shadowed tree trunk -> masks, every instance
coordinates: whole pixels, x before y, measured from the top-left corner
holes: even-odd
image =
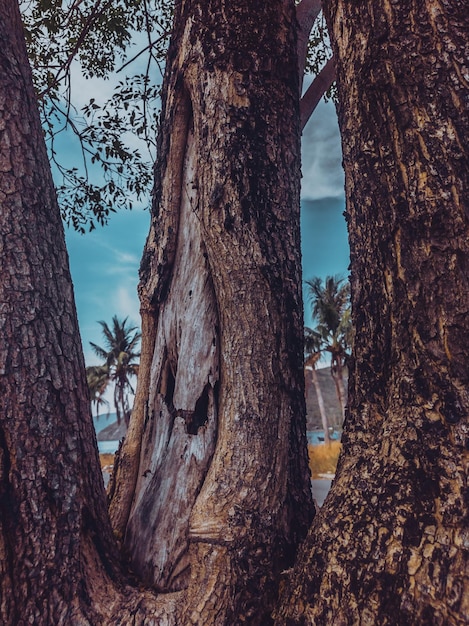
[[[52,181],[29,68],[17,3],[9,0],[0,0],[0,324],[2,340],[0,346],[0,623],[6,625],[128,624],[129,614],[140,615],[155,603],[147,593],[135,594],[123,586],[107,511],[105,494],[90,411],[90,405],[63,230]]]
[[[466,5],[456,0],[442,3],[433,0],[359,3],[332,0],[325,5],[337,60],[340,123],[343,142],[351,252],[352,311],[355,329],[348,413],[339,468],[333,487],[313,525],[283,598],[277,624],[466,625],[469,613],[468,487],[469,407],[469,331],[468,142],[469,130],[467,73],[469,18]]]
[[[112,489],[111,511],[114,527],[124,543],[133,570],[155,588],[167,591],[188,588],[189,606],[181,622],[195,624],[268,623],[280,571],[292,564],[297,546],[312,519],[312,508],[306,451],[299,243],[299,139],[297,66],[293,4],[281,1],[254,3],[244,0],[233,5],[217,2],[178,3],[167,65],[152,223],[142,262],[140,292],[144,324],[142,352],[136,404]]]

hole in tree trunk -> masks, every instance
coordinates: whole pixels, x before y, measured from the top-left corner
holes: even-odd
[[[187,433],[189,434],[196,435],[199,428],[207,423],[208,417],[209,396],[210,384],[207,384],[204,388],[202,394],[196,402],[195,409],[190,418],[186,420]]]
[[[173,400],[174,396],[175,384],[175,377],[172,370],[168,357],[166,356],[164,365],[162,369],[162,374],[159,388],[159,392],[164,398],[164,400],[171,413],[174,408]]]

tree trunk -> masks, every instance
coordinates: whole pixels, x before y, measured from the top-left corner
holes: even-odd
[[[14,2],[2,0],[0,4],[0,94],[1,144],[0,148],[1,252],[0,289],[2,342],[0,352],[1,391],[0,396],[0,620],[2,624],[36,623],[68,623],[80,615],[81,603],[91,592],[97,573],[93,567],[82,568],[82,556],[90,567],[101,553],[107,563],[111,563],[112,543],[90,410],[63,231],[52,182],[24,45],[18,9]],[[90,619],[99,613],[99,608],[89,608],[82,617]]]
[[[333,379],[340,408],[342,421],[342,425],[344,423],[345,419],[347,403],[347,393],[345,389],[344,380],[344,369],[342,363],[342,358],[339,354],[339,356],[333,356],[331,366],[331,375]]]
[[[326,444],[330,444],[329,427],[322,392],[317,374],[316,368],[312,368],[312,379],[315,389],[318,401],[318,404],[321,417],[321,420],[324,432],[324,440]]]
[[[469,389],[469,294],[467,286],[469,250],[467,202],[469,169],[468,156],[467,74],[468,8],[458,1],[409,1],[356,3],[343,0],[331,0],[325,5],[337,60],[340,120],[346,174],[347,216],[350,231],[352,303],[355,336],[350,377],[348,414],[337,475],[331,491],[313,526],[278,610],[278,624],[355,624],[444,625],[467,624],[469,609],[468,493]]]
[[[313,515],[306,450],[299,245],[299,146],[297,61],[293,2],[238,2],[235,8],[220,2],[178,2],[167,73],[152,225],[142,265],[141,293],[143,329],[141,371],[134,415],[111,489],[111,510],[118,538],[123,541],[137,574],[155,589],[174,591],[157,597],[150,591],[128,587],[121,571],[108,518],[92,421],[62,225],[51,179],[16,2],[0,0],[0,106],[1,118],[0,173],[2,258],[0,272],[3,342],[0,354],[1,389],[0,400],[0,620],[6,625],[29,623],[40,625],[83,624],[269,624],[282,570],[291,565]]]
[[[316,393],[321,420],[324,433],[324,440],[326,444],[330,444],[329,427],[322,391],[317,374],[316,365],[320,358],[320,353],[315,353],[305,363],[307,369],[311,368],[311,379]]]
[[[255,3],[245,0],[232,4],[197,0],[176,5],[175,25],[167,65],[152,223],[142,262],[140,291],[144,323],[150,328],[144,335],[136,404],[112,489],[111,513],[115,530],[123,540],[133,570],[155,588],[165,591],[188,590],[182,624],[268,623],[281,571],[293,563],[298,543],[303,538],[313,515],[306,448],[299,248],[299,150],[298,91],[294,6],[281,0]]]
[[[87,625],[149,624],[148,615],[161,614],[161,624],[170,619],[176,608],[173,599],[158,601],[150,592],[133,590],[124,584],[107,511],[105,494],[90,410],[90,404],[63,230],[42,133],[17,4],[11,0],[0,0],[0,289],[2,341],[0,347],[0,623],[5,626],[32,624],[36,626]]]

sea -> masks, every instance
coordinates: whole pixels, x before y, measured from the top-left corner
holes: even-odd
[[[96,435],[100,432],[117,421],[116,413],[111,413],[107,414],[103,414],[98,416],[93,416],[93,422],[95,429]],[[104,441],[98,441],[98,449],[101,454],[112,454],[116,452],[118,448],[119,444],[119,440],[106,440]]]

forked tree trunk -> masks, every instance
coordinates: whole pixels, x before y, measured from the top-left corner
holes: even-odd
[[[188,590],[188,608],[180,622],[197,624],[268,623],[280,572],[293,563],[298,543],[304,536],[313,514],[305,435],[304,378],[302,372],[302,316],[299,229],[299,158],[298,83],[293,3],[240,1],[235,3],[197,1],[177,3],[174,29],[167,64],[152,223],[142,262],[140,292],[145,326],[136,404],[112,488],[111,512],[115,530],[122,540],[133,570],[153,587],[162,591]]]
[[[3,338],[0,355],[0,620],[7,626],[25,623],[40,625],[198,624],[269,623],[281,570],[290,565],[313,515],[306,450],[299,247],[299,187],[298,104],[293,3],[240,1],[234,8],[219,2],[178,3],[167,76],[153,221],[142,266],[143,345],[137,407],[117,474],[128,469],[128,485],[118,479],[113,490],[113,515],[136,572],[155,589],[181,591],[159,595],[127,586],[120,570],[107,513],[92,421],[63,231],[48,164],[16,2],[0,0],[0,81],[1,319]],[[137,471],[129,460],[139,451]]]
[[[469,248],[467,199],[469,191],[467,76],[469,17],[466,4],[453,0],[443,3],[434,0],[361,3],[331,0],[326,8],[337,60],[340,123],[343,140],[352,271],[352,305],[355,336],[350,381],[349,411],[343,442],[343,451],[333,488],[313,525],[284,597],[277,624],[466,625],[469,613],[468,486],[469,407],[469,295],[468,288]]]
[[[131,587],[124,578],[109,519],[92,418],[63,229],[47,156],[17,3],[12,0],[0,0],[0,325],[2,336],[0,347],[0,623],[4,626],[31,624],[35,626],[141,626],[177,624],[178,596],[157,598],[153,592]]]

